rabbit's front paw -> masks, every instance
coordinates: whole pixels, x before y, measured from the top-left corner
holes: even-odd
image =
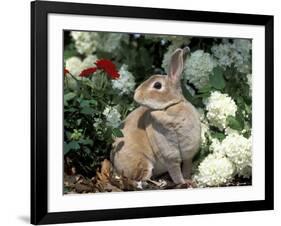
[[[177,185],[177,188],[196,188],[197,186],[196,182],[190,179],[185,179],[185,182],[181,184]]]

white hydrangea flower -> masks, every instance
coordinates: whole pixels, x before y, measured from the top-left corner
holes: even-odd
[[[234,39],[233,44],[236,50],[236,53],[237,57],[235,58],[236,62],[235,61],[235,66],[239,72],[244,73],[249,73],[251,70],[251,55],[252,43],[250,40],[244,39]]]
[[[229,43],[225,44],[222,44],[216,45],[211,48],[211,50],[213,54],[217,59],[218,60],[218,64],[224,68],[226,67],[230,67],[233,61],[231,54],[231,47]]]
[[[243,54],[248,55],[250,51],[252,48],[252,42],[250,40],[246,39],[234,39],[233,41],[233,45],[234,45],[237,51],[238,52],[243,55]]]
[[[101,118],[95,118],[95,121],[93,125],[95,128],[98,128],[102,123],[103,122]]]
[[[119,33],[115,33],[95,32],[79,32],[73,31],[72,30],[71,35],[75,43],[75,46],[77,50],[80,54],[90,55],[98,49],[103,51],[106,52],[114,53],[115,50],[120,47],[120,43],[122,39],[125,43],[129,41],[129,37],[130,36]]]
[[[209,148],[215,156],[224,156],[226,157],[234,164],[235,168],[235,174],[237,174],[240,176],[247,177],[251,176],[251,170],[252,162],[251,155],[252,157],[251,146],[251,137],[248,139],[241,135],[236,131],[233,131],[228,134],[225,139],[221,142],[217,139],[212,139],[211,144]]]
[[[83,70],[87,68],[95,66],[94,63],[97,59],[98,58],[94,55],[88,55],[82,62],[80,58],[76,57],[72,57],[68,58],[65,62],[65,67],[71,74],[76,77],[76,80],[71,76],[72,75],[67,74],[65,75],[67,86],[72,90],[76,90],[77,88],[77,80],[79,80],[82,78],[78,76],[81,72]]]
[[[73,75],[78,76],[81,71],[81,67],[82,63],[81,59],[77,57],[72,57],[68,58],[65,62],[65,68]]]
[[[98,41],[99,45],[96,47],[100,50],[105,51],[103,52],[108,52],[113,54],[119,47],[120,49],[120,43],[123,39],[124,42],[128,42],[129,40],[129,36],[121,33],[98,33]]]
[[[78,52],[81,54],[89,55],[96,51],[98,44],[98,33],[96,32],[81,32],[73,31],[72,30],[71,35],[75,43],[75,46]]]
[[[233,134],[234,133],[238,134],[240,133],[236,130],[229,127],[226,127],[225,130],[225,135]],[[242,132],[242,131],[241,130],[241,132]]]
[[[210,129],[208,124],[206,123],[201,122],[201,144],[202,146],[206,146],[208,141],[207,137],[209,133],[209,131]]]
[[[252,74],[247,74],[247,82],[249,86],[249,96],[252,96]]]
[[[135,81],[134,77],[131,72],[130,72],[127,70],[128,66],[123,64],[119,71],[120,77],[120,78],[116,80],[112,80],[112,87],[115,89],[119,90],[121,95],[123,94],[127,94],[127,95],[133,92],[135,85]]]
[[[198,89],[199,89],[205,86],[209,83],[209,76],[216,65],[216,62],[210,54],[205,52],[202,50],[198,50],[190,54],[192,55],[190,57],[190,58],[186,60],[185,64],[185,68],[183,74],[184,79],[191,83]]]
[[[252,44],[250,40],[244,39],[235,39],[234,38],[233,43],[228,42],[230,41],[226,39],[222,43],[218,45],[215,45],[210,49],[217,60],[219,65],[224,68],[229,67],[233,65],[239,72],[248,74],[251,70],[251,54]]]
[[[154,35],[146,34],[145,37],[147,39],[149,39],[156,42],[161,42],[159,43],[164,44],[170,41],[172,44],[170,45],[174,45],[178,47],[176,48],[180,48],[182,46],[186,46],[190,43],[190,39],[192,38],[186,36],[182,36],[168,35]]]
[[[88,55],[83,61],[81,66],[82,70],[83,70],[90,67],[95,67],[95,63],[98,59],[96,55]]]
[[[95,55],[88,55],[83,61],[78,57],[72,57],[68,58],[65,62],[65,68],[70,71],[71,74],[78,77],[82,70],[83,70],[90,67],[94,67],[95,65],[94,63],[96,62],[97,58]]]
[[[221,151],[234,163],[236,167],[236,171],[239,176],[248,177],[251,175],[252,158],[252,154],[251,145],[252,147],[251,137],[248,139],[243,136],[238,134],[239,133],[230,133],[221,143]]]
[[[210,131],[209,124],[205,117],[204,110],[202,108],[198,108],[197,110],[199,114],[201,123],[201,146],[206,146],[208,141],[208,139],[207,137],[211,136],[210,135]]]
[[[205,122],[206,121],[204,109],[200,108],[197,108],[197,112],[199,113],[200,120],[201,122]]]
[[[72,75],[77,76],[79,75],[81,68],[81,66],[82,62],[80,58],[76,57],[71,57],[65,61],[65,67]],[[76,90],[77,88],[77,82],[70,74],[66,74],[65,77],[65,81],[68,88],[72,90]],[[77,79],[79,79],[78,76]]]
[[[225,156],[223,152],[221,147],[221,143],[217,138],[213,138],[212,140],[211,138],[211,143],[209,147],[209,150],[212,151],[213,154],[217,156]]]
[[[120,125],[121,121],[121,115],[118,110],[117,107],[118,106],[110,107],[112,106],[107,106],[103,112],[103,114],[106,118],[106,122],[107,126],[112,126],[110,127],[116,128]]]
[[[195,181],[198,183],[199,187],[212,186],[219,186],[224,184],[232,180],[234,172],[235,172],[235,168],[231,161],[226,157],[213,154],[210,154],[199,164],[198,171],[194,176]]]
[[[237,110],[237,106],[232,98],[227,95],[229,94],[223,94],[219,91],[215,91],[211,93],[210,97],[209,97],[203,101],[206,107],[207,112],[206,116],[210,124],[211,125],[216,127],[220,129],[221,130],[225,129],[227,124],[227,117],[230,116],[235,116]]]

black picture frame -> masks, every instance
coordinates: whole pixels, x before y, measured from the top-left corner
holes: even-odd
[[[273,124],[274,126],[273,111],[274,104],[273,97],[273,45],[273,16],[230,13],[164,9],[105,5],[53,2],[36,1],[31,3],[31,224],[44,224],[78,222],[123,219],[176,216],[185,215],[219,213],[248,211],[267,210],[272,210],[274,207],[274,196],[273,147]],[[265,120],[265,200],[250,201],[180,205],[134,208],[97,210],[84,211],[64,212],[48,213],[48,172],[47,168],[48,146],[48,75],[47,40],[48,42],[48,20],[47,18],[49,13],[64,14],[105,16],[170,20],[206,22],[232,24],[261,25],[265,27]]]

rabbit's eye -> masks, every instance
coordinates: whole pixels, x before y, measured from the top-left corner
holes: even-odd
[[[155,82],[153,86],[155,89],[161,89],[162,85],[160,82]]]

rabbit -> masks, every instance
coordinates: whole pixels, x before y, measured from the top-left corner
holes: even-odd
[[[195,107],[185,99],[182,93],[180,81],[184,63],[184,59],[190,48],[187,47],[183,49],[176,49],[172,55],[168,71],[168,75],[154,75],[139,85],[135,91],[134,99],[140,106],[133,111],[126,117],[122,131],[124,136],[115,140],[111,154],[111,160],[115,169],[119,173],[134,180],[141,181],[150,180],[150,178],[168,172],[171,178],[175,184],[185,184],[190,181],[192,164],[192,159],[199,149],[200,143],[201,125],[199,115]]]

